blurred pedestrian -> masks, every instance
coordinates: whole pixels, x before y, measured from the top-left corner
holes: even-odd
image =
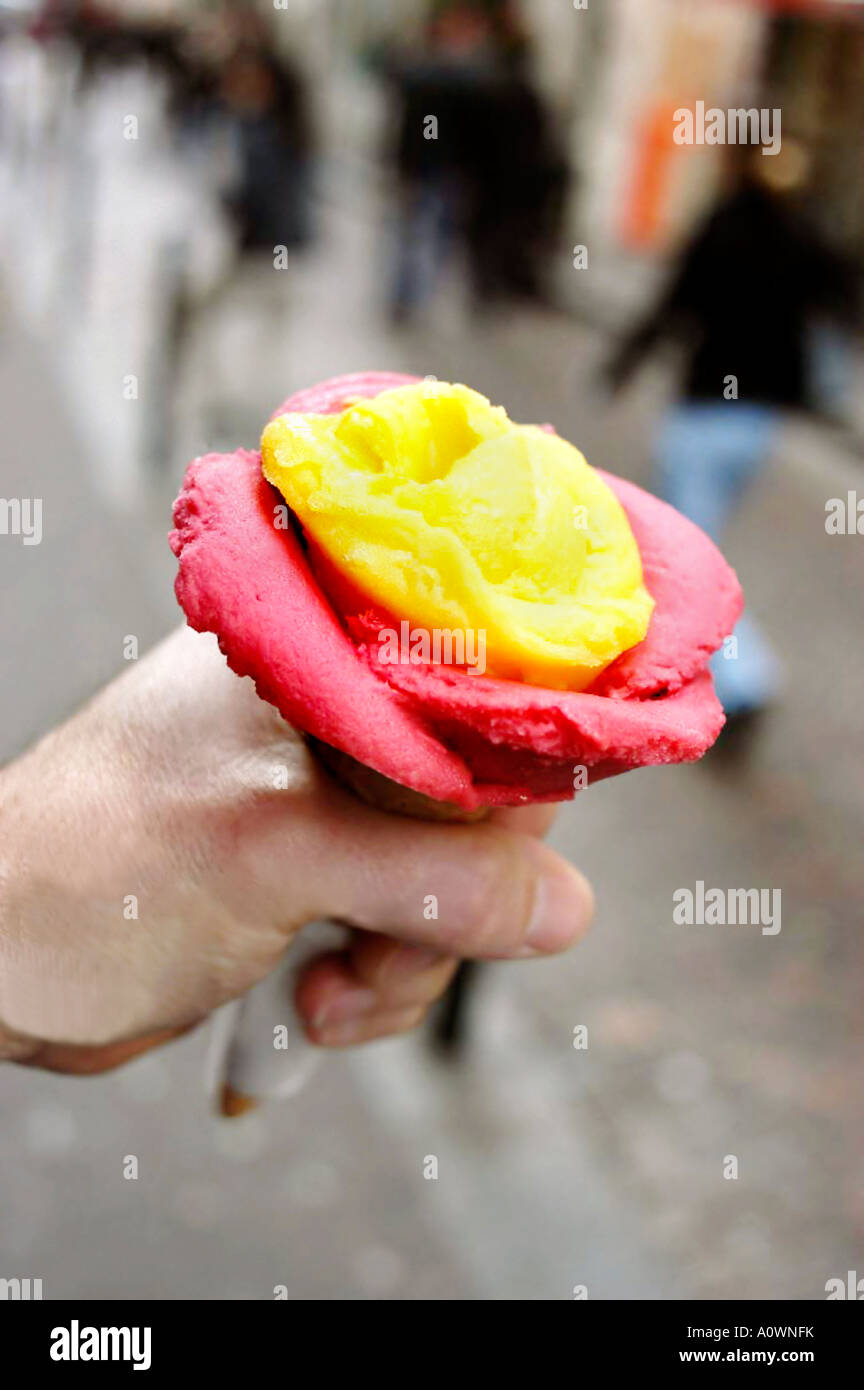
[[[567,180],[566,164],[556,144],[546,106],[529,75],[529,46],[514,6],[456,3],[434,13],[427,27],[423,50],[413,56],[393,58],[384,66],[396,94],[396,137],[392,155],[398,182],[397,242],[390,305],[396,321],[410,317],[431,296],[449,253],[460,243],[464,248],[475,305],[513,296],[543,297],[543,270],[549,259],[544,253],[560,219]]]
[[[396,244],[389,306],[396,322],[409,318],[432,294],[448,254],[464,227],[470,175],[475,162],[470,155],[475,137],[479,96],[494,62],[491,27],[487,16],[470,5],[458,4],[429,18],[422,48],[415,54],[392,56],[383,67],[394,91],[396,110],[396,138],[391,152],[397,180]]]
[[[683,354],[683,388],[661,424],[655,448],[658,493],[718,541],[745,492],[771,452],[785,410],[818,407],[819,360],[814,357],[824,325],[855,322],[856,287],[848,265],[807,222],[795,197],[803,181],[807,159],[801,147],[788,141],[779,157],[763,158],[758,147],[729,148],[725,188],[716,207],[683,249],[667,289],[651,312],[624,338],[608,368],[613,387],[620,388],[649,353],[663,341],[675,342]],[[716,653],[712,663],[717,692],[729,718],[745,717],[762,709],[780,689],[779,661],[753,621],[745,613],[735,631],[737,650]]]
[[[226,193],[226,202],[236,224],[242,250],[272,249],[279,244],[294,250],[306,246],[311,236],[310,177],[312,158],[312,137],[305,86],[296,65],[263,42],[241,43],[228,59],[220,75],[219,101],[236,145],[236,177]]]
[[[520,299],[543,301],[549,297],[547,276],[562,223],[570,172],[546,103],[531,76],[531,47],[525,34],[509,20],[497,31],[497,65],[479,94],[467,154],[470,193],[466,231],[469,271],[475,302],[480,307],[499,300]]]

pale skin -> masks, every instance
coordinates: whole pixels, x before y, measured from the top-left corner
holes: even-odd
[[[357,1044],[413,1029],[444,990],[460,957],[526,959],[565,950],[585,932],[592,913],[592,891],[580,873],[538,840],[554,814],[548,806],[496,812],[487,822],[469,825],[426,824],[371,809],[328,777],[295,731],[243,680],[231,674],[213,638],[183,628],[137,662],[71,719],[0,773],[0,1058],[79,1075],[106,1070],[190,1030],[220,1004],[246,991],[277,965],[296,933],[309,921],[328,917],[352,926],[349,946],[312,961],[300,979],[295,1004],[311,1042],[332,1048]],[[438,897],[438,920],[423,915],[430,893]]]

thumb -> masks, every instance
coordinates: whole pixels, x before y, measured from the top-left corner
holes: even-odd
[[[327,869],[309,889],[316,916],[331,917],[452,956],[519,958],[563,951],[585,933],[593,912],[593,893],[585,877],[558,855],[531,836],[491,823],[464,825],[425,823],[381,813],[347,798],[330,827]]]

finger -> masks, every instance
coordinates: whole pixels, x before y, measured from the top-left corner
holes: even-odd
[[[334,952],[317,958],[300,977],[295,994],[295,1004],[309,1039],[318,1043],[334,1026],[355,1021],[359,1024],[374,1016],[426,1009],[440,997],[453,975],[456,961],[438,958],[432,964],[416,959],[400,960],[400,956],[417,957],[419,953],[413,948],[391,944],[389,951],[374,937],[367,952],[361,950],[362,972],[358,972],[352,953]]]
[[[350,944],[350,962],[353,973],[360,983],[374,990],[387,1006],[398,1007],[415,1002],[430,1002],[439,997],[451,980],[459,961],[455,957],[447,956],[423,946],[408,945],[372,932],[356,932]]]
[[[326,1024],[317,1033],[315,1040],[319,1046],[336,1048],[354,1046],[386,1037],[397,1036],[413,1029],[424,1019],[427,1009],[423,1006],[412,1006],[403,1010],[359,1016]]]
[[[347,797],[330,830],[328,867],[309,884],[314,915],[332,917],[449,955],[486,958],[516,958],[556,952],[567,948],[586,931],[593,909],[593,894],[585,878],[558,855],[531,837],[494,824],[440,825],[402,819],[363,807]]]

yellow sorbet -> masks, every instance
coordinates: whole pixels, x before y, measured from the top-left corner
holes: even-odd
[[[643,584],[640,554],[625,513],[616,497],[572,444],[538,427],[514,424],[503,409],[464,385],[426,381],[386,391],[332,415],[284,414],[267,425],[261,443],[263,472],[328,559],[376,606],[424,631],[463,630],[485,647],[486,673],[556,689],[583,690],[621,653],[643,640],[654,604]]]

